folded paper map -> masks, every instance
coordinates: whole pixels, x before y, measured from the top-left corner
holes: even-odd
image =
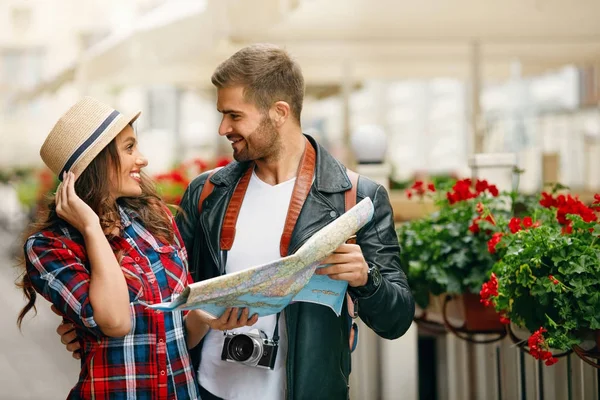
[[[269,263],[233,273],[191,284],[172,302],[149,305],[150,308],[163,311],[178,310],[201,309],[218,318],[229,307],[249,307],[249,315],[257,314],[261,316],[276,314],[289,304],[300,301],[321,304],[329,307],[339,316],[341,311],[348,282],[333,280],[326,276],[314,274],[316,268],[324,266],[319,263],[344,243],[372,218],[374,210],[370,199],[366,198],[316,233],[301,246],[296,253]]]

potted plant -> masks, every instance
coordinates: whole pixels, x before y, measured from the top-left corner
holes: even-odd
[[[507,221],[518,209],[516,204],[524,204],[526,209],[531,205],[515,192],[500,193],[496,186],[484,180],[463,179],[439,185],[417,181],[406,193],[411,198],[433,197],[437,211],[427,217],[411,221],[398,227],[398,236],[402,251],[403,264],[407,267],[408,280],[418,305],[423,310],[419,315],[429,321],[442,322],[452,331],[458,333],[504,333],[504,328],[497,313],[488,311],[480,304],[478,295],[482,284],[487,279],[496,260],[496,256],[488,251],[489,241],[498,235],[498,222]],[[449,301],[449,295],[458,301]]]
[[[522,220],[511,220],[506,231],[500,234],[499,239],[490,245],[490,250],[499,256],[499,261],[495,264],[490,280],[483,285],[480,293],[482,303],[492,306],[507,319],[532,333],[527,342],[528,352],[537,359],[543,360],[547,366],[558,361],[550,349],[569,351],[574,346],[578,353],[584,354],[580,346],[587,339],[597,339],[600,326],[600,227],[596,213],[600,208],[600,195],[596,194],[594,204],[588,207],[576,197],[566,194],[542,193],[540,203],[542,207],[535,209],[530,217]]]

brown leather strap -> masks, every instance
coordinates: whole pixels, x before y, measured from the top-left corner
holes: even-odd
[[[202,188],[198,204],[198,215],[202,214],[201,213],[204,200],[211,194],[214,188],[214,186],[210,180],[210,179],[214,174],[215,173],[223,167],[217,167],[210,172]]]
[[[346,212],[356,205],[357,193],[357,189],[359,174],[351,170],[347,169],[346,171],[349,178],[351,182],[351,188],[346,191],[344,195],[345,195],[345,210]],[[354,235],[345,242],[351,244],[356,244],[356,235]]]
[[[356,205],[357,193],[357,189],[359,174],[351,170],[347,169],[346,171],[352,186],[344,193],[345,199],[345,210],[346,212]],[[353,319],[358,318],[357,305],[348,292],[346,292],[346,297],[348,314]],[[356,332],[351,327],[350,336],[350,346],[351,352],[356,345],[355,338]],[[345,242],[348,244],[356,244],[356,235],[354,235]]]
[[[295,183],[286,218],[285,224],[280,243],[280,254],[282,257],[286,256],[293,231],[303,205],[309,192],[313,180],[316,161],[316,153],[310,142],[306,139],[305,150],[301,159]],[[220,246],[222,250],[230,250],[233,244],[235,237],[235,228],[241,205],[247,189],[254,168],[254,164],[252,164],[238,183],[228,206],[222,228]]]
[[[346,170],[348,177],[351,182],[351,188],[345,192],[345,211],[349,210],[356,205],[357,193],[357,189],[359,174],[349,169]]]
[[[316,153],[309,141],[305,138],[305,150],[301,159],[297,176],[289,206],[283,232],[280,243],[280,254],[282,258],[288,255],[288,250],[294,228],[304,203],[307,197],[311,187],[314,175],[316,160]]]
[[[236,225],[240,209],[254,169],[254,163],[251,163],[246,171],[238,183],[230,201],[224,218],[221,231],[220,246],[222,250],[230,250],[233,244],[235,237]]]

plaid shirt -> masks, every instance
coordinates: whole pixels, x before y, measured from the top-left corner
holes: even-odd
[[[90,268],[81,234],[69,225],[63,222],[48,230],[35,234],[28,239],[25,246],[28,273],[36,291],[58,308],[67,320],[75,325],[81,345],[81,371],[78,382],[69,394],[68,399],[199,399],[197,380],[187,350],[182,312],[159,313],[149,309],[139,302],[151,304],[173,300],[191,280],[187,271],[187,254],[173,217],[169,213],[176,235],[175,244],[165,245],[156,239],[141,223],[132,210],[119,207],[123,229],[122,234],[111,239],[110,244],[115,253],[123,254],[120,264],[128,285],[132,323],[131,332],[122,338],[104,336],[96,323],[89,297]]]

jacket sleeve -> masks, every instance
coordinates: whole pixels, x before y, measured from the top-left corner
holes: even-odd
[[[188,260],[195,260],[194,246],[195,242],[194,237],[199,218],[198,205],[201,192],[209,173],[205,172],[194,179],[189,185],[185,192],[179,205],[180,209],[175,217],[175,221],[186,249]],[[194,262],[188,262],[190,271],[194,276]]]
[[[354,298],[358,298],[358,309],[360,318],[381,337],[389,339],[394,339],[403,335],[411,325],[415,310],[415,303],[405,275],[400,265],[400,248],[395,230],[393,212],[387,192],[381,185],[377,185],[371,198],[374,206],[374,215],[372,220],[362,229],[358,232],[357,241],[369,266],[378,268],[382,277],[381,283],[375,292],[365,297],[361,297],[353,287],[349,289]]]
[[[189,270],[189,261],[186,247],[180,232],[178,226],[175,221],[175,218],[172,214],[169,208],[165,205],[164,209],[172,225],[174,234],[174,246],[176,247],[178,255],[180,259],[185,270],[187,276],[185,282],[186,286],[193,283]]]

